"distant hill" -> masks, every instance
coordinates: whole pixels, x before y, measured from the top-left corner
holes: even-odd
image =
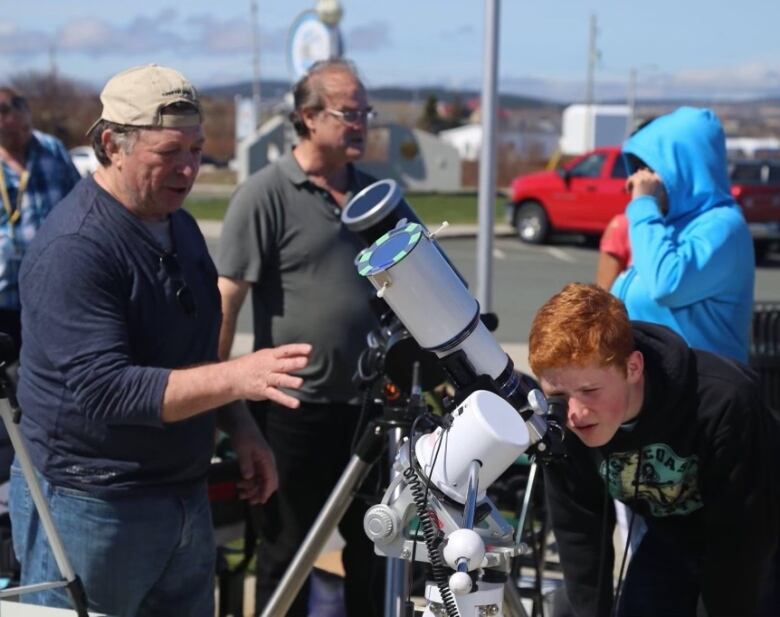
[[[203,95],[215,98],[232,98],[237,95],[247,97],[252,95],[252,86],[251,82],[241,82],[239,83],[198,89]],[[261,88],[261,98],[268,99],[279,101],[290,88],[289,82],[278,80],[261,80],[260,84]]]
[[[441,102],[450,102],[458,97],[463,101],[480,98],[480,92],[474,90],[456,91],[435,86],[414,88],[397,86],[399,87],[384,87],[369,89],[369,95],[373,100],[387,102],[392,101],[405,102],[424,101],[428,96],[433,95]],[[499,101],[501,107],[513,109],[532,108],[563,108],[566,104],[542,99],[512,94],[500,94]],[[247,97],[252,95],[251,82],[242,82],[233,84],[201,89],[202,94],[215,98],[232,98],[238,95]],[[261,98],[265,101],[272,103],[278,102],[290,89],[290,82],[275,80],[262,80],[261,85]]]
[[[385,102],[423,102],[430,95],[435,95],[440,102],[452,102],[456,97],[464,101],[480,98],[480,92],[476,90],[466,90],[458,91],[438,86],[422,87],[387,86],[369,89],[370,96],[373,100]],[[664,108],[673,109],[682,105],[721,107],[739,108],[743,113],[752,113],[757,107],[780,107],[780,97],[768,97],[759,99],[739,100],[709,99],[705,97],[696,98],[642,99],[636,103],[638,108]],[[556,109],[561,110],[569,104],[583,101],[562,102],[510,93],[501,93],[499,106],[509,109]],[[237,95],[251,96],[252,92],[251,81],[201,89],[204,95],[215,98],[232,98]],[[272,105],[279,102],[290,89],[291,84],[284,80],[262,80],[261,85],[261,97],[265,103]],[[625,99],[607,99],[597,101],[602,104],[626,104]]]

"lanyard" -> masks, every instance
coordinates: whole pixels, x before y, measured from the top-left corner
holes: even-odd
[[[30,176],[29,172],[26,168],[21,174],[16,198],[16,202],[12,208],[6,183],[4,167],[0,161],[0,195],[2,198],[4,208],[8,215],[9,224],[13,227],[19,220],[21,215],[21,208],[23,196],[28,184]]]

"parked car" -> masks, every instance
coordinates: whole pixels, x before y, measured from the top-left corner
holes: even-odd
[[[757,259],[763,259],[766,254],[780,243],[780,160],[743,160],[732,162],[730,166],[731,192],[742,208],[754,239]]]
[[[84,177],[94,172],[97,168],[99,163],[95,154],[91,146],[78,146],[69,150],[70,157],[74,165],[81,176]]]
[[[630,198],[625,189],[627,174],[620,148],[606,147],[593,150],[574,159],[555,171],[546,171],[517,176],[512,183],[510,200],[507,204],[507,219],[515,228],[520,239],[528,243],[539,244],[546,242],[553,231],[576,232],[600,236],[613,216],[625,210]],[[732,162],[730,166],[731,193],[742,208],[755,242],[757,256],[762,258],[774,243],[780,242],[780,161],[745,160]]]

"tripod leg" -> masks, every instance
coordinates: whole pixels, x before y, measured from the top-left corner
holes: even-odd
[[[262,617],[278,617],[286,614],[306,579],[323,548],[351,503],[355,491],[365,478],[383,446],[382,440],[383,430],[377,423],[371,423],[367,428],[345,470],[331,493],[277,588],[262,613]]]
[[[25,444],[17,425],[13,419],[13,411],[7,398],[1,398],[0,403],[0,415],[5,425],[21,467],[27,485],[56,562],[63,578],[67,583],[65,584],[77,613],[79,617],[87,617],[87,602],[86,593],[82,582],[75,574],[71,566],[43,495]]]
[[[504,617],[528,617],[528,613],[522,603],[522,598],[514,580],[510,577],[504,584],[504,591],[503,598],[505,611],[504,612]]]
[[[533,461],[530,466],[522,507],[517,526],[515,537],[516,546],[525,541],[524,534],[526,526],[530,524],[531,528],[529,531],[529,547],[531,551],[535,576],[533,591],[533,611],[535,615],[542,610],[542,593],[541,593],[543,573],[540,564],[541,557],[537,549],[537,543],[533,526],[533,520],[529,522],[532,506],[532,499],[537,480],[538,468],[536,461]],[[525,612],[521,604],[521,609]]]

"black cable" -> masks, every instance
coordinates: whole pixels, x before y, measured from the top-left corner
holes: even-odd
[[[602,519],[601,542],[600,553],[598,563],[599,573],[597,581],[597,592],[596,615],[601,615],[601,605],[604,570],[604,564],[606,555],[607,537],[607,510],[609,503],[609,455],[607,455],[605,471],[605,483],[604,498],[602,508]]]
[[[409,594],[407,600],[411,603],[411,596],[414,579],[414,566],[416,555],[416,539],[418,536],[422,522],[422,519],[418,516],[417,524],[414,531],[414,540],[412,544],[411,562],[412,566],[409,573],[409,582],[408,586]],[[411,467],[413,464],[414,458],[413,445],[418,423],[423,419],[432,420],[431,414],[421,415],[416,416],[411,425],[408,439],[409,461]]]
[[[412,544],[411,562],[412,566],[409,573],[409,578],[408,591],[409,589],[408,601],[411,601],[411,596],[414,577],[413,572],[416,553],[416,539],[419,533],[421,522],[420,518],[418,517],[417,525],[414,531],[414,540]],[[422,414],[414,419],[411,426],[408,440],[409,458],[410,468],[413,463],[413,450],[412,446],[418,422],[423,418]]]
[[[635,519],[634,509],[630,509],[631,513],[624,550],[619,573],[611,615],[615,617],[622,586],[624,569],[626,564],[628,551],[630,546],[632,531]],[[636,503],[638,496],[640,471],[642,460],[642,450],[640,446],[638,453],[638,460],[634,480],[634,494],[633,498]]]
[[[413,459],[410,458],[410,465],[403,473],[408,482],[417,511],[419,520],[423,531],[423,536],[427,549],[434,580],[438,587],[442,602],[448,617],[461,617],[458,608],[448,582],[446,566],[438,549],[439,537],[439,531],[432,520],[427,508],[427,504],[431,480],[429,473],[424,491],[422,490],[420,481],[414,468]],[[447,429],[445,429],[440,436],[431,465],[432,470],[438,457]],[[410,456],[412,454],[410,438]]]

